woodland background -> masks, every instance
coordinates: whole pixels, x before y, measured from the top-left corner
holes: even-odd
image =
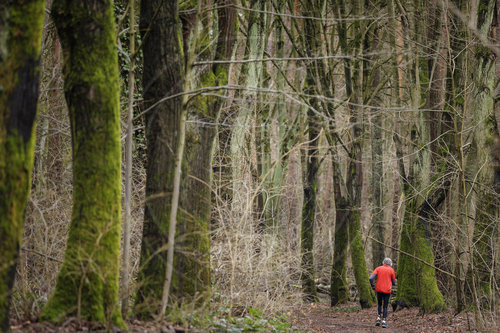
[[[57,322],[69,317],[124,326],[122,318],[158,319],[166,313],[169,320],[200,325],[201,314],[209,309],[230,318],[253,311],[283,314],[302,301],[316,301],[318,291],[330,293],[332,306],[356,299],[363,308],[375,305],[368,274],[388,256],[392,258],[399,282],[395,299],[400,305],[419,306],[424,313],[449,309],[473,311],[478,330],[499,327],[500,247],[499,221],[500,205],[500,80],[498,22],[500,3],[496,0],[354,0],[315,0],[83,1],[43,1],[10,1],[1,5],[0,130],[1,258],[0,319],[5,330],[9,320],[38,317]],[[15,175],[11,142],[13,118],[28,119],[21,111],[17,113],[10,82],[22,83],[19,66],[12,64],[18,35],[38,28],[39,34],[24,34],[33,41],[18,48],[40,49],[40,66],[33,65],[30,73],[40,73],[37,104],[20,107],[37,109],[36,126],[26,144],[23,172],[31,176],[30,195],[12,195],[20,183],[9,185]],[[121,191],[107,195],[98,196],[101,185],[115,178]],[[122,171],[93,177],[95,171],[112,166]],[[115,137],[117,146],[107,150],[109,137]],[[91,181],[74,179],[77,169]],[[25,210],[25,214],[9,214],[11,208]],[[78,247],[66,249],[68,236]],[[81,147],[90,147],[86,154],[74,153]]]

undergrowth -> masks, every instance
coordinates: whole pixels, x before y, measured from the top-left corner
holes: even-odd
[[[305,331],[300,330],[292,325],[287,314],[280,315],[275,313],[271,314],[265,314],[262,310],[255,308],[240,308],[231,310],[227,305],[222,305],[207,311],[188,311],[176,310],[169,313],[168,320],[178,323],[194,331],[220,333],[267,332],[273,332],[277,333],[284,332],[293,332],[300,333]]]

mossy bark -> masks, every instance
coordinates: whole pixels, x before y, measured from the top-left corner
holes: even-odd
[[[346,278],[347,268],[348,231],[347,224],[348,215],[347,211],[348,207],[346,200],[339,195],[340,189],[335,189],[336,216],[335,227],[335,240],[333,262],[331,276],[331,286],[330,290],[331,300],[331,306],[333,306],[347,302],[349,298],[349,291]],[[334,170],[334,174],[340,171]],[[335,180],[333,185],[337,187]]]
[[[437,286],[437,282],[434,268],[417,261],[410,257],[405,255],[400,255],[398,263],[398,285],[397,301],[403,301],[410,306],[419,306],[426,312],[439,312],[446,309],[443,297]],[[434,258],[432,244],[430,237],[430,227],[428,219],[432,210],[439,205],[440,201],[444,200],[444,193],[440,193],[441,199],[433,200],[428,197],[428,202],[433,202],[433,206],[425,202],[419,209],[415,207],[416,199],[411,199],[407,201],[405,214],[401,237],[401,250],[421,259],[434,266]]]
[[[7,331],[9,327],[9,307],[23,230],[25,209],[31,186],[31,173],[33,165],[34,133],[34,122],[36,113],[39,87],[39,62],[45,1],[41,0],[31,1],[11,1],[0,4],[0,241],[0,331]]]
[[[381,265],[385,255],[385,248],[381,243],[385,243],[385,230],[386,228],[384,222],[384,192],[382,150],[382,126],[380,113],[379,115],[375,115],[374,123],[372,125],[373,140],[372,147],[372,181],[373,195],[372,200],[373,206],[372,221],[372,225],[374,233],[374,238],[380,242],[372,242],[372,264],[373,268]]]
[[[320,139],[320,122],[316,114],[313,110],[308,109],[307,115],[308,123],[307,133],[310,146],[303,156],[304,160],[305,172],[303,187],[303,205],[301,231],[301,254],[302,284],[305,301],[313,301],[317,300],[316,284],[314,278],[314,259],[313,252],[315,213],[318,183],[318,173],[320,165],[320,153],[318,147]],[[309,37],[302,40],[307,57],[316,57],[320,55],[321,51],[321,27],[318,20],[304,19],[304,35]],[[307,92],[311,95],[319,94],[322,91],[317,79],[323,75],[323,67],[320,61],[312,61],[307,67],[306,81],[307,87]],[[308,0],[303,2],[303,13],[308,16],[321,17],[321,1],[317,0]],[[316,110],[320,109],[320,104],[317,98],[309,98],[309,104]]]
[[[304,297],[305,301],[316,301],[317,297],[316,286],[314,278],[314,259],[313,252],[314,230],[315,214],[317,183],[317,175],[319,167],[317,145],[319,140],[317,131],[313,130],[315,125],[314,118],[310,113],[309,118],[309,136],[310,141],[315,138],[310,154],[305,154],[307,159],[306,176],[304,180],[303,190],[304,196],[301,229],[301,263],[302,273],[301,278]]]
[[[150,318],[157,313],[161,302],[166,269],[166,254],[173,187],[173,181],[176,157],[175,152],[178,143],[183,105],[182,97],[170,98],[156,105],[158,101],[164,97],[181,93],[184,89],[185,81],[183,37],[178,11],[177,1],[141,1],[140,16],[140,30],[143,40],[143,53],[144,57],[143,76],[144,96],[145,106],[152,109],[145,114],[147,147],[146,184],[146,199],[139,274],[139,287],[134,311],[139,317]],[[173,273],[171,285],[174,295],[179,283],[178,275]],[[177,260],[174,255],[174,269],[177,265]],[[181,179],[181,189],[185,184]]]
[[[170,304],[184,305],[194,302],[199,306],[206,306],[210,299],[210,264],[209,252],[210,246],[209,225],[211,209],[211,166],[212,148],[216,131],[215,126],[205,126],[198,123],[215,123],[215,117],[212,113],[212,103],[215,103],[215,98],[198,95],[189,99],[189,103],[185,106],[190,124],[186,124],[185,151],[182,166],[182,186],[180,190],[179,204],[180,208],[177,217],[176,244],[175,258],[176,264],[174,273],[176,283],[172,284]],[[183,26],[183,42],[185,62],[188,66],[193,54],[197,54],[202,62],[210,60],[213,53],[208,32],[211,22],[211,15],[197,16],[204,2],[200,1],[197,9],[195,4],[187,2],[181,9],[191,11],[192,14],[180,15]],[[185,88],[191,90],[197,88],[215,86],[216,79],[209,65],[202,68],[186,69],[188,77]]]
[[[349,213],[348,224],[350,251],[356,283],[360,296],[360,305],[364,308],[370,307],[375,300],[375,296],[369,284],[368,273],[361,234],[361,222],[360,218],[362,182],[363,178],[361,142],[363,129],[357,121],[360,114],[360,109],[358,105],[362,103],[363,99],[362,93],[364,84],[363,64],[360,60],[344,58],[344,73],[346,84],[346,93],[352,103],[348,104],[352,141],[348,144],[350,158],[346,178],[347,197],[349,204]],[[355,21],[348,30],[346,23],[340,23],[338,27],[340,36],[339,43],[344,54],[355,54],[363,52],[362,35],[363,28],[359,21]],[[358,0],[351,3],[351,9],[355,15],[363,16],[364,1]],[[338,0],[337,7],[339,17],[343,18],[347,17],[346,1]],[[352,32],[352,43],[348,45],[348,32]]]
[[[413,187],[423,185],[422,178],[415,177],[414,170],[422,169],[417,165],[411,166],[408,177],[404,169],[401,141],[395,140],[401,180],[404,185],[404,191],[406,199],[405,213],[400,238],[400,250],[412,255],[399,254],[397,271],[398,285],[397,301],[401,301],[411,306],[419,306],[426,312],[438,312],[446,309],[443,297],[437,286],[437,280],[434,268],[414,259],[416,257],[421,259],[430,265],[434,265],[434,257],[431,236],[430,219],[436,209],[443,201],[450,187],[449,180],[435,189],[433,188],[428,189],[429,196],[423,198],[419,196],[411,196]],[[416,142],[416,130],[412,130],[412,141]],[[415,159],[413,163],[418,163],[419,159]],[[413,154],[411,149],[408,154]]]
[[[251,135],[251,127],[256,114],[258,92],[254,89],[246,89],[241,92],[239,97],[243,100],[238,111],[234,124],[236,130],[231,131],[231,140],[230,145],[232,181],[232,208],[234,216],[238,220],[247,220],[252,215],[253,205],[251,201],[252,195],[249,189],[252,189],[252,176],[248,169],[247,162],[242,158],[245,156],[250,156],[255,140]],[[248,7],[253,10],[248,13],[248,35],[246,39],[245,59],[262,59],[263,57],[268,34],[267,23],[269,16],[265,11],[267,10],[267,1],[259,0],[248,1]],[[263,81],[264,70],[264,66],[263,62],[250,62],[242,65],[240,76],[240,84],[246,87],[253,88],[259,87]],[[256,168],[252,165],[254,176],[257,176]]]
[[[497,59],[492,51],[479,44],[474,51],[474,58],[469,60],[474,71],[471,77],[473,83],[472,98],[471,102],[474,106],[473,125],[475,129],[467,162],[466,176],[469,186],[468,191],[473,190],[477,197],[477,204],[472,241],[474,245],[472,250],[471,265],[467,279],[469,303],[491,311],[499,300],[495,285],[497,277],[495,273],[495,259],[498,255],[497,251],[498,233],[498,213],[500,205],[498,194],[495,189],[495,163],[494,156],[495,142],[498,138],[497,126],[494,113],[495,65]],[[495,29],[497,28],[494,22],[495,1],[482,0],[473,15],[477,15],[477,25],[478,33],[485,39],[496,35]]]
[[[383,123],[382,113],[375,109],[373,109],[371,128],[372,141],[371,145],[372,167],[372,174],[371,178],[372,190],[372,226],[374,238],[380,242],[372,242],[372,264],[373,268],[381,265],[385,256],[385,246],[381,243],[385,243],[385,234],[386,226],[384,222],[384,198],[383,147],[383,139],[382,135]],[[363,100],[372,106],[377,107],[381,105],[381,99],[378,92],[381,84],[380,67],[375,56],[368,56],[364,62],[364,95]],[[370,53],[376,53],[379,48],[380,28],[374,23],[374,27],[368,30],[365,36],[365,48]],[[381,5],[376,1],[370,5],[369,9],[373,12],[377,12],[381,10]]]
[[[287,157],[282,155],[288,150],[285,144],[286,131],[290,127],[286,125],[289,114],[287,108],[285,96],[280,93],[276,98],[276,104],[272,109],[270,116],[270,125],[268,130],[267,145],[268,150],[267,155],[268,168],[272,168],[270,178],[267,184],[265,203],[265,217],[266,225],[275,228],[279,224],[280,203],[282,195],[282,185],[284,180],[285,174],[284,170],[286,165]],[[275,53],[277,58],[285,58],[285,42],[283,25],[280,18],[275,18],[273,23],[274,27]],[[270,75],[275,76],[276,88],[279,91],[284,91],[285,87],[285,74],[281,68],[276,68],[276,72]],[[277,4],[277,11],[281,13],[285,12],[286,3],[283,1]],[[264,169],[260,177],[265,176]]]
[[[118,70],[112,1],[100,0],[84,2],[64,0],[55,0],[51,10],[62,45],[64,57],[64,89],[70,115],[73,153],[73,210],[64,262],[59,273],[55,290],[42,312],[41,319],[60,323],[66,317],[75,315],[80,319],[124,326],[119,308],[118,295],[121,200],[121,161]]]
[[[406,204],[400,242],[400,249],[434,266],[434,257],[432,241],[430,220],[434,213],[446,196],[452,183],[445,177],[438,178],[444,181],[431,183],[432,177],[432,165],[430,149],[421,149],[421,147],[430,143],[436,134],[430,123],[432,118],[430,113],[418,112],[415,124],[411,131],[411,145],[408,154],[415,157],[410,160],[407,178],[403,165],[401,143],[396,142],[400,173],[404,188]],[[443,297],[437,286],[435,269],[401,253],[398,260],[398,287],[397,300],[402,301],[411,306],[420,306],[424,312],[438,312],[446,309]],[[422,51],[416,47],[409,60],[410,68],[410,75],[409,79],[413,87],[411,91],[411,106],[416,109],[429,104],[429,93],[424,87],[428,87],[431,73]],[[408,17],[410,28],[410,33],[415,33],[413,37],[422,45],[430,43],[427,29],[428,13],[421,0],[411,3],[415,11]],[[433,105],[438,99],[433,97]]]
[[[360,129],[356,122],[356,117],[351,117],[351,121],[353,125],[353,138],[355,138],[351,151],[351,161],[349,165],[347,186],[349,194],[352,199],[352,205],[348,208],[350,209],[348,223],[348,229],[350,253],[357,287],[358,288],[360,304],[362,308],[370,308],[375,300],[375,296],[370,286],[368,278],[369,274],[366,263],[363,243],[361,235],[361,195],[362,181],[363,177],[361,163]]]
[[[418,196],[408,199],[407,198],[404,218],[400,239],[400,249],[432,265],[434,264],[434,256],[431,235],[430,222],[429,220],[433,212],[441,203],[450,187],[449,183],[444,183],[441,188],[428,190],[430,195],[424,198]],[[398,262],[398,288],[397,299],[411,306],[419,306],[426,312],[438,312],[446,309],[443,297],[437,286],[436,274],[434,268],[423,264],[408,256],[400,254]],[[418,181],[412,182],[413,186],[420,188],[426,183],[420,176]],[[408,198],[412,193],[407,185],[405,188],[405,197]]]
[[[199,305],[207,305],[210,299],[210,260],[209,256],[210,244],[210,219],[212,208],[211,197],[212,153],[217,127],[213,125],[204,125],[216,123],[223,103],[219,98],[199,95],[190,99],[187,106],[190,123],[186,128],[186,147],[183,166],[184,185],[180,194],[180,211],[178,217],[178,236],[177,247],[182,250],[177,253],[177,263],[176,272],[179,283],[172,292],[180,304],[195,301]],[[220,1],[218,12],[218,38],[214,56],[210,44],[211,40],[208,32],[212,23],[210,15],[204,15],[198,20],[193,30],[193,42],[185,49],[194,51],[200,61],[217,60],[229,60],[231,56],[237,27],[236,10],[229,5],[234,4],[233,0]],[[228,70],[228,64],[216,64],[192,69],[190,81],[190,89],[205,87],[212,87],[227,84]]]

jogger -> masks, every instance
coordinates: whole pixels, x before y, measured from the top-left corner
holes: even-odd
[[[372,287],[376,292],[377,296],[377,316],[376,326],[380,326],[381,322],[380,316],[382,315],[382,327],[386,328],[387,326],[386,321],[390,296],[393,285],[396,285],[395,273],[392,267],[392,260],[389,258],[385,258],[383,261],[383,265],[376,268],[370,276],[369,280]],[[376,286],[374,284],[376,279]]]

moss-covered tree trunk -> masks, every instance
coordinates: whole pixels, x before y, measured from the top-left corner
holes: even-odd
[[[314,262],[313,249],[315,216],[316,202],[318,183],[318,173],[320,165],[318,145],[320,140],[319,135],[321,126],[319,118],[316,113],[320,106],[317,98],[313,97],[309,99],[309,104],[315,111],[308,109],[307,113],[308,125],[306,138],[311,143],[303,156],[304,160],[305,174],[303,185],[303,200],[301,234],[301,254],[302,284],[305,301],[316,301],[316,286],[314,278]],[[320,21],[311,19],[305,19],[302,41],[304,46],[305,55],[309,57],[318,57],[321,53],[321,30]],[[319,94],[321,90],[319,83],[319,78],[323,76],[323,66],[317,59],[307,62],[306,87],[308,94],[312,95]],[[302,13],[306,16],[316,17],[321,18],[322,0],[308,0],[303,2],[303,6]]]
[[[104,0],[83,2],[64,0],[55,0],[51,10],[61,41],[64,57],[64,89],[70,115],[73,153],[73,210],[64,262],[59,273],[55,290],[42,313],[42,319],[58,322],[69,316],[76,315],[79,319],[109,323],[123,326],[118,299],[121,196],[121,161],[118,70],[112,2]]]
[[[287,118],[293,114],[286,109],[286,99],[284,94],[278,94],[273,97],[275,101],[274,105],[267,107],[270,112],[260,112],[261,121],[268,122],[268,126],[262,126],[260,148],[261,154],[259,175],[263,185],[263,189],[260,194],[259,199],[263,211],[259,212],[260,216],[260,228],[268,232],[273,231],[278,231],[277,227],[279,223],[279,210],[280,200],[282,196],[282,185],[285,175],[285,165],[287,160],[286,152],[285,139],[286,133],[289,129],[287,125]],[[275,16],[272,25],[274,28],[272,32],[273,36],[276,58],[285,58],[285,45],[284,24],[281,16]],[[275,85],[277,91],[285,91],[285,84],[286,78],[284,62],[280,62],[269,68],[264,81],[266,85],[274,79]],[[285,13],[286,3],[284,0],[273,5],[274,9],[280,13]]]
[[[251,150],[256,139],[251,136],[253,120],[256,114],[258,94],[256,88],[261,86],[264,68],[263,62],[250,62],[242,65],[239,78],[241,85],[250,88],[240,92],[239,96],[243,100],[234,121],[234,128],[231,132],[230,147],[232,182],[232,213],[237,220],[248,222],[253,212],[252,173],[257,176],[256,168],[249,166],[247,157],[252,154]],[[267,23],[269,15],[266,12],[269,2],[261,0],[254,0],[246,2],[251,11],[245,12],[248,22],[245,55],[245,59],[263,59],[268,34]],[[251,227],[253,223],[245,223]],[[247,230],[252,233],[255,230]]]
[[[467,281],[468,289],[468,303],[477,307],[489,310],[493,309],[499,300],[495,278],[495,258],[498,254],[497,244],[498,240],[498,219],[497,212],[500,206],[500,201],[494,187],[495,174],[494,155],[494,143],[497,135],[496,122],[494,112],[495,64],[498,60],[493,51],[484,46],[484,41],[495,37],[498,22],[494,22],[495,10],[495,0],[490,0],[478,1],[471,14],[475,17],[477,32],[483,41],[472,40],[477,43],[474,47],[474,58],[469,60],[472,70],[470,74],[473,85],[471,100],[474,110],[472,119],[474,128],[472,142],[466,165],[466,175],[468,190],[472,189],[476,195],[475,201],[477,206],[472,239],[472,253]]]
[[[0,3],[0,331],[7,331],[9,327],[9,307],[23,230],[25,209],[31,185],[31,173],[33,165],[34,123],[37,105],[39,82],[39,62],[45,1],[39,0],[31,1],[7,1]]]
[[[145,107],[152,109],[145,114],[147,147],[146,186],[146,199],[139,274],[139,286],[136,300],[135,311],[140,317],[149,318],[158,311],[162,297],[163,283],[165,279],[166,263],[166,253],[176,157],[183,105],[183,97],[174,97],[158,103],[164,97],[179,94],[185,89],[183,41],[181,23],[179,18],[177,1],[152,0],[154,1],[141,1],[140,16],[140,30],[143,40],[143,50],[144,60],[143,73],[144,99]],[[179,284],[178,276],[174,273],[171,286],[174,291]],[[181,181],[181,188],[185,185]],[[178,264],[174,261],[174,268]]]
[[[379,242],[372,242],[372,264],[373,268],[381,265],[385,256],[385,249],[383,243],[385,243],[386,226],[384,222],[384,202],[385,192],[383,166],[383,139],[382,135],[383,123],[382,113],[374,107],[373,112],[373,118],[371,126],[372,138],[372,147],[371,151],[372,159],[372,225],[374,236]],[[380,67],[374,56],[369,56],[365,63],[365,70],[367,77],[364,92],[364,97],[365,103],[376,107],[381,105],[381,99],[377,92],[380,88],[381,82]],[[365,37],[366,49],[371,53],[377,52],[379,45],[379,28],[375,26],[373,29],[369,29]],[[380,9],[377,3],[371,5],[373,12],[377,12],[375,9]]]
[[[309,140],[314,140],[304,158],[307,159],[303,190],[304,195],[302,212],[301,235],[301,262],[302,276],[301,274],[302,289],[305,301],[315,301],[317,298],[316,286],[314,278],[314,262],[313,249],[315,214],[317,185],[317,177],[319,166],[318,147],[319,137],[319,132],[317,129],[316,117],[310,111],[308,115],[309,123],[308,122]]]
[[[363,176],[361,142],[362,128],[358,121],[360,114],[359,105],[363,99],[363,86],[362,63],[359,59],[353,60],[344,58],[344,69],[347,95],[352,104],[348,102],[349,121],[351,128],[351,141],[348,146],[350,159],[346,177],[346,185],[349,202],[348,234],[351,258],[356,282],[360,297],[360,305],[364,308],[370,307],[375,300],[374,294],[367,278],[369,274],[367,268],[361,234],[361,193]],[[348,31],[346,22],[339,24],[339,42],[343,54],[357,54],[363,52],[363,46],[361,42],[363,28],[360,21],[354,21],[349,30],[352,34],[352,44],[348,44]],[[359,17],[362,15],[365,3],[361,0],[357,0],[351,4],[353,14]],[[337,0],[338,17],[347,18],[347,10],[345,1]]]
[[[439,205],[443,201],[450,186],[450,181],[445,178],[439,182],[431,183],[431,157],[430,150],[424,149],[417,149],[431,142],[432,135],[429,114],[419,112],[415,120],[411,138],[412,146],[409,152],[416,157],[410,163],[410,170],[407,178],[400,159],[400,173],[404,188],[406,204],[400,242],[400,249],[432,265],[434,264],[434,257],[431,234],[430,218]],[[411,306],[419,306],[426,312],[437,312],[446,309],[443,297],[437,286],[435,269],[400,253],[398,261],[398,288],[397,299]],[[410,60],[410,79],[414,87],[411,92],[411,106],[416,109],[428,102],[426,93],[422,89],[429,84],[429,73],[423,65],[423,56],[420,56],[421,50],[415,45]],[[421,45],[426,42],[422,37],[427,33],[423,28],[427,25],[419,21],[425,19],[425,12],[421,12],[424,5],[420,1],[413,3],[415,12],[409,16],[410,26],[414,37]],[[402,159],[401,143],[397,143],[398,151],[398,158]]]
[[[349,192],[352,199],[352,205],[350,208],[348,223],[348,231],[351,260],[357,287],[358,287],[359,297],[360,304],[362,308],[369,308],[375,300],[375,296],[370,286],[368,278],[369,274],[367,268],[361,232],[361,193],[362,181],[361,150],[359,129],[355,124],[353,127],[353,136],[356,140],[351,150],[351,156],[352,160],[349,164],[347,186]],[[351,123],[356,123],[355,117],[351,117]]]
[[[333,306],[347,302],[349,298],[349,291],[346,277],[347,271],[348,230],[347,225],[347,221],[349,217],[348,207],[349,207],[347,198],[341,193],[340,178],[340,168],[338,164],[334,162],[333,181],[335,200],[335,210],[336,214],[335,225],[335,233],[333,262],[331,276],[331,306]]]
[[[199,95],[190,99],[187,105],[189,122],[186,128],[186,143],[183,166],[183,186],[180,192],[180,196],[177,234],[178,238],[176,247],[181,251],[176,252],[177,262],[175,271],[178,281],[178,285],[173,285],[172,295],[181,303],[196,300],[198,304],[207,304],[210,299],[210,260],[209,256],[210,234],[209,224],[212,210],[211,195],[212,150],[217,129],[216,124],[223,104],[223,99]],[[208,33],[212,22],[210,15],[201,14],[201,19],[197,21],[200,26],[193,29],[193,40],[189,48],[194,50],[198,61],[227,60],[231,58],[237,27],[236,10],[233,6],[235,0],[219,0],[218,5],[218,37],[214,57],[210,45],[211,39]],[[227,85],[228,69],[228,64],[220,63],[203,65],[201,69],[197,66],[193,68],[193,72],[190,79],[190,89]],[[199,2],[198,11],[206,9]]]
[[[400,255],[398,262],[398,288],[397,299],[404,302],[410,306],[419,306],[426,312],[439,312],[446,308],[443,297],[437,286],[436,274],[434,268],[417,261],[410,257],[405,255]],[[444,190],[440,190],[431,197],[425,198],[425,202],[418,204],[419,201],[414,198],[407,200],[406,207],[401,235],[401,250],[423,260],[429,264],[434,265],[434,258],[430,230],[430,225],[429,220],[434,210],[444,199],[445,195]]]

